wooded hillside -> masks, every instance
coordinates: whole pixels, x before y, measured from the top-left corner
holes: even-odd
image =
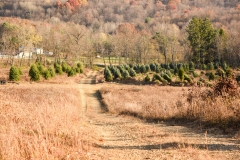
[[[61,53],[75,55],[108,56],[125,57],[125,63],[132,61],[138,63],[144,63],[155,60],[166,63],[188,61],[192,60],[198,63],[207,63],[210,61],[226,62],[234,66],[238,66],[240,60],[239,51],[240,35],[239,37],[240,15],[240,2],[237,0],[218,0],[214,1],[204,0],[165,0],[161,1],[153,0],[126,0],[122,1],[98,0],[63,0],[59,1],[55,0],[29,1],[25,0],[8,1],[0,2],[0,16],[9,18],[1,18],[1,52],[12,52],[21,46],[27,45],[37,47],[42,47],[46,50],[51,50],[57,55]],[[191,35],[189,28],[189,24],[194,16],[198,19],[195,23],[202,21],[207,21],[206,25],[210,32],[203,33],[204,27],[196,28],[192,27],[192,31],[196,33]],[[195,37],[193,36],[212,33],[210,37]],[[27,33],[33,35],[31,38],[25,38]]]

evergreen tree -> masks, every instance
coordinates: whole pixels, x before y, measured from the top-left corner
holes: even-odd
[[[34,64],[33,64],[30,69],[29,72],[30,79],[33,81],[39,81],[40,79],[40,73],[37,66]]]
[[[184,75],[185,73],[183,68],[181,66],[180,69],[178,71],[178,75],[181,81],[185,80],[184,79]]]
[[[9,80],[12,81],[19,81],[20,79],[20,73],[18,68],[14,66],[11,66],[9,74]]]
[[[202,64],[206,62],[204,61],[213,61],[214,56],[212,53],[212,49],[214,45],[215,33],[215,31],[210,20],[206,18],[204,19],[194,17],[190,22],[187,28],[188,38],[189,41],[193,51],[193,61],[198,64]]]

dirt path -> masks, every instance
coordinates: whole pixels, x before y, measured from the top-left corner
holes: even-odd
[[[93,149],[89,149],[88,158],[91,159],[163,159],[234,159],[240,159],[240,144],[239,139],[230,138],[223,135],[212,135],[202,131],[197,132],[190,128],[163,123],[153,124],[155,123],[147,123],[134,117],[112,115],[105,112],[99,99],[98,91],[104,84],[92,84],[96,72],[88,72],[87,78],[82,79],[79,85],[82,105],[81,111],[85,124],[84,128],[92,131],[89,137],[90,140],[94,145]]]

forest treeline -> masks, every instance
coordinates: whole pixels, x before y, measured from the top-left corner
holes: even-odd
[[[212,61],[226,62],[233,66],[238,66],[240,59],[239,51],[240,37],[239,33],[240,21],[240,6],[238,0],[218,0],[214,1],[204,0],[165,0],[161,1],[155,0],[120,0],[116,1],[104,0],[63,0],[59,1],[55,0],[29,1],[19,0],[8,1],[0,2],[0,24],[1,52],[12,54],[21,47],[27,48],[38,47],[48,51],[54,52],[55,56],[70,55],[67,57],[72,57],[87,56],[91,58],[97,55],[104,57],[121,57],[118,62],[123,63],[135,62],[136,63],[148,63],[153,60],[163,63],[171,63],[187,61],[193,61],[196,63],[208,63]],[[197,33],[191,35],[192,32]]]

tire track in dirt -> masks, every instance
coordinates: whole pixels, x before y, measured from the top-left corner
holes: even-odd
[[[85,127],[93,132],[89,135],[90,141],[94,144],[93,148],[89,150],[88,155],[89,159],[165,159],[239,159],[240,155],[240,149],[239,140],[227,137],[223,135],[210,135],[203,131],[198,133],[194,132],[190,129],[182,126],[167,125],[164,123],[155,124],[151,123],[145,123],[144,121],[128,116],[124,116],[112,115],[103,111],[98,91],[102,86],[112,84],[93,84],[95,76],[98,72],[91,71],[87,74],[87,78],[82,79],[79,85],[82,106],[81,109],[83,119],[85,122]]]

